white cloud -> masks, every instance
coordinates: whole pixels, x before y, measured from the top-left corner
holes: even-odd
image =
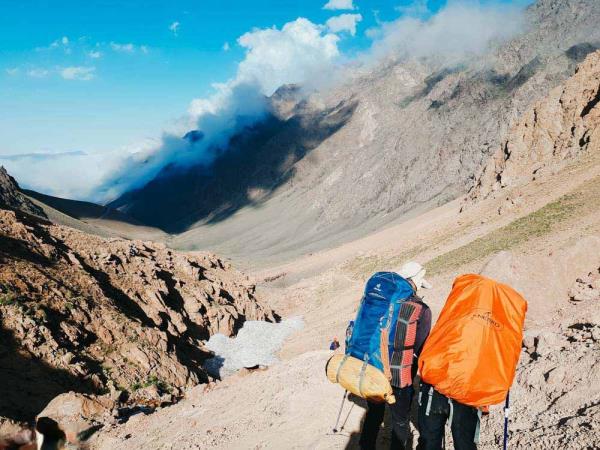
[[[324,5],[323,9],[330,10],[352,10],[356,9],[353,3],[353,0],[330,0]]]
[[[115,52],[128,53],[133,53],[136,51],[136,47],[134,44],[130,43],[123,44],[114,42],[110,42],[110,46]]]
[[[72,66],[70,67],[66,67],[60,70],[60,74],[64,79],[69,80],[76,80],[87,81],[93,79],[95,75],[95,67]]]
[[[4,165],[7,169],[19,182],[21,186],[64,198],[80,198],[93,199],[95,190],[102,182],[106,174],[112,170],[118,170],[122,162],[125,149],[118,149],[110,152],[87,153],[78,151],[53,153],[32,153],[20,155],[0,155],[0,165]]]
[[[131,54],[138,52],[145,54],[149,53],[149,48],[145,45],[136,45],[132,43],[119,43],[112,41],[108,44],[112,50],[118,53]]]
[[[49,70],[41,68],[34,68],[28,70],[27,73],[28,76],[34,78],[44,78],[46,77],[50,74]]]
[[[222,50],[226,52],[230,50],[230,46],[229,42],[225,42],[222,47]]]
[[[38,67],[29,68],[24,72],[28,77],[40,79],[53,75],[52,76],[58,75],[67,80],[81,80],[85,81],[93,79],[95,75],[95,67],[77,66],[69,66],[67,67],[55,67],[50,69]],[[6,69],[6,73],[11,76],[18,75],[22,69],[18,67]]]
[[[108,200],[125,191],[142,185],[149,181],[167,164],[185,166],[194,163],[210,164],[216,156],[214,149],[226,146],[230,138],[242,128],[253,124],[265,116],[268,110],[266,98],[283,84],[297,83],[309,87],[333,78],[331,74],[340,55],[337,45],[340,37],[327,31],[325,27],[315,24],[303,17],[286,24],[281,28],[256,29],[241,36],[237,42],[245,51],[245,59],[239,64],[236,76],[226,82],[213,85],[214,93],[208,97],[192,100],[189,109],[189,120],[186,130],[191,128],[201,130],[203,138],[193,143],[181,138],[182,133],[164,134],[161,144],[123,158],[119,170],[105,170],[107,176],[96,192],[96,200]]]
[[[446,7],[427,19],[423,19],[410,15],[404,16],[392,22],[383,23],[379,28],[370,29],[367,34],[374,41],[368,57],[376,61],[383,57],[391,56],[402,57],[407,56],[419,58],[434,57],[445,62],[456,61],[484,52],[493,43],[509,39],[521,31],[524,27],[522,8],[501,3],[491,3],[483,4],[458,0],[450,0]],[[417,8],[413,13],[417,14],[421,8]]]
[[[36,47],[34,51],[41,52],[51,50],[61,49],[67,54],[71,54],[72,50],[68,36],[64,36],[55,40],[45,47]]]
[[[180,23],[179,21],[175,21],[169,26],[169,30],[175,35],[177,35],[180,27]]]
[[[414,0],[410,3],[405,5],[396,6],[394,9],[404,16],[420,17],[424,17],[428,15],[430,11],[427,4],[427,0]]]
[[[101,52],[98,50],[92,50],[87,53],[88,56],[93,59],[98,59],[102,57],[102,52]]]
[[[326,25],[331,32],[334,33],[347,32],[353,36],[356,34],[357,23],[362,20],[362,14],[341,14],[341,15],[332,17],[326,21]]]
[[[237,82],[257,83],[265,95],[270,95],[281,85],[289,83],[304,83],[314,81],[325,75],[334,62],[340,55],[337,45],[339,37],[334,34],[324,32],[321,26],[315,24],[303,17],[284,25],[281,30],[274,28],[254,30],[245,34],[238,39],[238,44],[246,50],[246,57],[238,66]]]
[[[54,49],[52,48],[57,48],[62,45],[61,43],[61,39],[58,39],[54,41],[49,45],[49,48]],[[68,43],[68,40],[67,41]]]

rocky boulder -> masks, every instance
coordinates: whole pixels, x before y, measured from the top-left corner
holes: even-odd
[[[68,392],[53,399],[38,415],[36,429],[38,433],[38,441],[50,440],[58,438],[63,439],[70,444],[77,445],[86,440],[97,430],[101,428],[105,423],[110,422],[114,415],[113,411],[116,405],[108,396],[93,397],[73,392]]]
[[[595,301],[600,300],[600,267],[599,269],[589,273],[585,276],[577,279],[569,291],[569,297],[572,302]]]

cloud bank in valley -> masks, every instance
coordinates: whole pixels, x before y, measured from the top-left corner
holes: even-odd
[[[213,93],[207,97],[192,100],[185,118],[176,132],[164,133],[161,138],[114,151],[91,154],[76,152],[7,158],[0,155],[0,162],[26,186],[52,195],[106,202],[131,189],[140,187],[152,179],[166,166],[184,167],[194,164],[210,165],[234,134],[264,118],[267,112],[267,97],[284,84],[300,84],[309,90],[321,87],[332,80],[348,59],[340,52],[339,43],[343,36],[355,35],[363,15],[346,13],[331,17],[322,26],[304,18],[299,18],[282,26],[251,30],[240,37],[236,43],[246,52],[233,78],[213,86]],[[366,32],[372,40],[371,48],[350,62],[358,64],[375,64],[387,57],[436,58],[443,62],[451,63],[484,52],[491,44],[509,39],[523,29],[523,8],[499,2],[452,1],[435,14],[429,14],[421,2],[415,2],[412,8],[404,8],[400,19],[382,23]],[[82,80],[91,79],[94,75],[93,68],[72,67],[62,73],[63,77]],[[325,10],[356,9],[352,1],[332,0],[325,5]],[[142,47],[112,42],[112,50],[120,52],[145,51]],[[200,130],[189,138],[183,138],[187,130]]]
[[[158,143],[155,139],[137,144],[135,147],[126,147],[110,151],[103,151],[92,153],[78,151],[58,152],[43,152],[9,155],[0,155],[0,165],[4,165],[12,176],[16,178],[21,186],[58,197],[100,201],[104,198],[98,196],[99,188],[105,182],[107,174],[119,172],[122,168],[125,155],[132,157],[145,154],[158,147]],[[141,164],[143,159],[137,160]]]

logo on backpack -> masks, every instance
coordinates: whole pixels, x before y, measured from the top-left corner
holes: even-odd
[[[474,313],[471,316],[472,319],[480,322],[498,331],[502,331],[503,327],[502,323],[493,318],[491,311],[482,309],[476,309]]]

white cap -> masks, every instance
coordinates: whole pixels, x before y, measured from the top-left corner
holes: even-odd
[[[431,290],[432,286],[424,277],[426,273],[426,269],[422,267],[419,263],[412,261],[406,263],[402,266],[398,272],[399,275],[406,279],[412,280],[415,285],[418,289],[423,288]]]

